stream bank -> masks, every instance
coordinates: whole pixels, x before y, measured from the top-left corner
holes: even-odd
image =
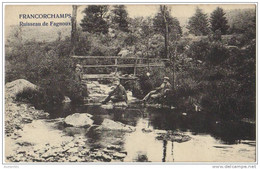
[[[67,121],[63,118],[49,119],[49,113],[42,110],[38,110],[34,107],[28,104],[15,101],[15,98],[17,94],[25,89],[29,88],[37,91],[37,87],[31,83],[23,79],[20,79],[6,84],[5,111],[5,156],[7,162],[85,162],[121,160],[126,156],[126,152],[118,150],[123,149],[115,145],[110,145],[102,151],[97,151],[97,149],[90,149],[85,143],[87,139],[79,135],[70,136],[57,128],[58,125],[65,125]],[[104,98],[111,89],[112,88],[105,85],[101,85],[96,82],[88,83],[91,92],[90,94],[92,99],[99,99]],[[88,128],[77,126],[75,127],[66,127],[70,130],[74,130],[87,132]]]
[[[167,162],[182,161],[206,161],[210,162],[217,161],[255,161],[255,149],[256,145],[254,131],[255,124],[241,123],[225,123],[204,112],[196,113],[185,113],[170,109],[163,108],[135,107],[105,109],[98,105],[78,105],[74,106],[69,103],[65,104],[62,110],[52,106],[47,112],[41,110],[37,110],[32,106],[14,101],[11,97],[6,97],[6,107],[5,116],[6,130],[10,132],[5,132],[5,152],[6,162],[159,162],[163,161]],[[76,123],[65,124],[65,119],[69,117],[75,117],[69,120],[73,122],[87,113],[86,117],[93,119],[90,126],[72,126]],[[96,91],[100,91],[98,83],[94,84]],[[44,117],[36,115],[38,114],[47,114]],[[26,116],[28,120],[21,120]],[[103,97],[103,92],[99,97]]]

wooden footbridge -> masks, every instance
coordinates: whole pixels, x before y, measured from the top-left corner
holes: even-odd
[[[168,59],[152,58],[135,57],[131,56],[131,57],[111,56],[72,56],[76,61],[76,63],[83,65],[83,69],[94,68],[101,68],[99,69],[106,68],[113,68],[114,72],[109,74],[90,74],[88,73],[83,75],[83,79],[109,79],[117,77],[121,79],[132,80],[138,79],[137,78],[138,74],[137,73],[137,69],[140,68],[147,68],[149,69],[153,67],[162,68],[166,67],[164,61],[168,61]],[[112,64],[82,64],[85,63],[89,63],[90,59],[99,60],[103,60],[103,62],[105,62],[104,60],[114,60]],[[125,68],[132,68],[132,73],[129,74],[129,76],[125,76],[117,74],[117,72]],[[133,62],[131,63],[119,63],[119,61],[124,62],[124,60],[127,60]]]

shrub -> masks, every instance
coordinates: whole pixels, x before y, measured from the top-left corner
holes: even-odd
[[[30,103],[36,106],[42,105],[41,104],[43,101],[44,103],[44,97],[42,92],[40,91],[29,88],[25,88],[24,90],[16,95],[16,100],[19,101]]]
[[[73,81],[74,73],[74,64],[73,60],[69,57],[70,51],[70,42],[68,38],[67,40],[63,41],[56,41],[47,43],[35,42],[24,42],[16,46],[12,46],[13,50],[6,54],[7,55],[6,60],[7,64],[6,69],[6,82],[14,80],[21,78],[25,79],[39,86],[40,91],[36,93],[32,91],[26,91],[22,94],[20,94],[19,98],[25,97],[31,101],[35,104],[60,104],[64,98],[65,95],[75,95],[78,93],[73,90],[78,87],[77,86],[76,82]],[[23,46],[23,50],[17,50],[21,44]],[[30,97],[35,98],[31,100]]]
[[[244,117],[248,117],[255,118],[255,106],[256,92],[255,87],[256,83],[255,78],[255,42],[253,39],[250,44],[245,46],[242,48],[227,48],[222,41],[215,41],[211,42],[207,40],[191,43],[189,48],[187,48],[175,59],[176,63],[176,90],[175,94],[178,107],[182,107],[188,109],[190,103],[188,100],[192,97],[193,102],[200,104],[206,112],[220,115],[222,118],[229,119]],[[239,39],[237,43],[240,44]]]
[[[225,48],[223,44],[219,42],[214,42],[210,44],[210,49],[207,58],[205,59],[211,63],[211,65],[218,65],[220,64],[229,57],[229,52],[227,48]]]

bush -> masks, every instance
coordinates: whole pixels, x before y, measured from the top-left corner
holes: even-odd
[[[30,88],[27,88],[25,89],[21,92],[16,95],[16,100],[19,101],[20,101],[33,104],[33,105],[38,106],[42,105],[41,103],[45,102],[44,101],[44,97],[42,91],[40,91],[34,90]]]
[[[16,46],[12,46],[13,50],[6,54],[6,82],[12,81],[21,78],[25,79],[39,86],[40,91],[36,93],[28,90],[23,93],[19,95],[19,98],[25,97],[25,99],[30,100],[34,104],[60,104],[63,100],[65,95],[77,95],[77,92],[74,91],[74,88],[78,88],[76,82],[73,80],[74,76],[74,64],[73,60],[69,57],[70,51],[70,42],[68,38],[67,40],[63,41],[56,41],[47,43],[35,42],[23,42]],[[23,46],[23,50],[16,50],[20,48],[20,44]],[[72,97],[77,99],[79,97]],[[36,99],[30,99],[31,97]]]
[[[175,59],[176,71],[176,88],[175,95],[178,108],[187,109],[183,111],[189,111],[192,103],[200,104],[206,112],[219,115],[225,119],[231,119],[245,117],[255,118],[256,91],[255,88],[256,84],[255,77],[255,42],[253,38],[247,45],[240,48],[229,48],[221,41],[213,41],[211,42],[207,39],[201,41],[190,43],[189,48],[185,48]],[[242,39],[237,39],[237,44],[241,44],[240,41]]]
[[[194,42],[190,45],[189,49],[186,50],[187,54],[187,56],[189,56],[191,58],[198,60],[206,61],[207,58],[209,54],[210,50],[210,45],[209,41],[205,40],[202,40],[198,42]]]
[[[229,57],[229,52],[227,48],[225,48],[223,44],[219,42],[214,42],[210,44],[210,50],[209,48],[210,53],[209,51],[207,58],[205,59],[212,64],[210,65],[218,65],[222,63],[224,61]]]

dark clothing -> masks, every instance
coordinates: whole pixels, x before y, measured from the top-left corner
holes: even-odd
[[[149,93],[153,88],[153,86],[150,78],[148,77],[150,76],[144,75],[146,76],[142,76],[141,79],[140,84],[141,82],[141,88],[143,92],[144,95],[145,93],[145,95]]]
[[[88,97],[89,93],[88,92],[87,84],[81,84],[82,92],[82,96],[84,97]]]
[[[167,90],[171,90],[172,86],[169,82],[165,82],[167,83],[162,83],[160,87],[156,88],[156,91],[161,94],[165,94],[165,93]]]
[[[77,82],[81,82],[82,80],[82,73],[80,72],[75,72],[75,78],[74,78]]]
[[[125,89],[120,83],[114,90],[110,92],[108,97],[102,102],[105,103],[111,100],[113,102],[118,102],[123,101],[127,102],[127,94]]]
[[[82,82],[83,76],[81,72],[80,71],[76,71],[75,74],[74,79],[80,86],[79,85],[81,96],[86,97],[88,96],[88,93],[87,84]]]

